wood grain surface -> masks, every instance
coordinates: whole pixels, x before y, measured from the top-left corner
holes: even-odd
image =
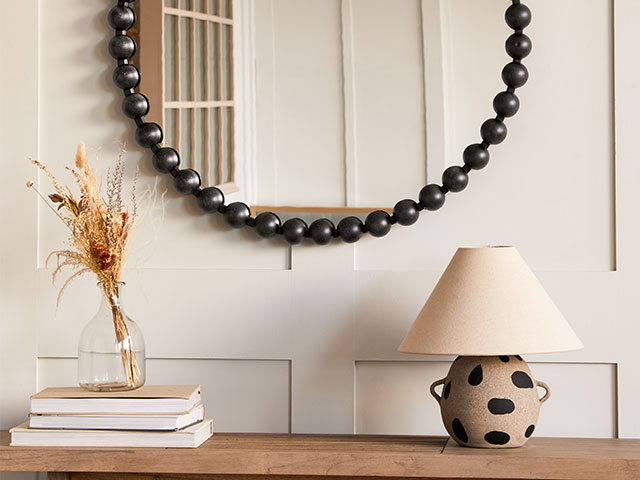
[[[224,434],[216,434],[199,449],[108,448],[74,447],[10,447],[8,431],[0,433],[0,471],[78,472],[69,476],[70,480],[111,479],[141,480],[148,478],[175,479],[233,478],[237,480],[264,477],[283,479],[297,477],[329,477],[335,480],[346,478],[359,478],[502,479],[640,479],[640,440],[534,438],[523,448],[498,450],[461,448],[443,437],[395,436]]]

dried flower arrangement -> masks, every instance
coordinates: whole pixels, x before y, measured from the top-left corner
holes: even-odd
[[[104,199],[100,191],[101,186],[90,164],[86,154],[85,146],[82,142],[77,149],[75,160],[76,169],[67,166],[64,168],[72,174],[79,191],[79,200],[67,185],[62,185],[42,163],[33,159],[29,160],[51,179],[55,192],[47,196],[50,202],[36,189],[33,182],[27,182],[27,187],[34,189],[49,207],[70,230],[68,241],[70,248],[52,252],[46,260],[56,257],[56,267],[52,275],[54,281],[65,267],[70,267],[75,271],[63,284],[58,294],[57,305],[59,303],[63,292],[74,279],[86,273],[94,273],[97,278],[111,309],[116,338],[121,354],[127,386],[136,386],[140,374],[134,350],[127,344],[129,333],[123,317],[119,299],[119,285],[121,281],[122,270],[127,256],[128,242],[137,214],[137,206],[134,181],[129,206],[123,203],[122,192],[125,164],[123,158],[125,151],[122,145],[115,167],[106,177],[106,194]],[[50,203],[57,204],[57,209]]]

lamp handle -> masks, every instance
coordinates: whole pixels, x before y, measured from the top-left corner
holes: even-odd
[[[442,397],[436,393],[435,389],[436,387],[444,384],[446,378],[444,378],[434,382],[430,387],[430,392],[437,402],[440,403],[442,399]]]
[[[549,399],[551,393],[549,387],[546,383],[539,381],[536,380],[535,383],[536,387],[541,387],[546,390],[545,391],[545,395],[541,398],[539,400],[541,404],[545,402]]]

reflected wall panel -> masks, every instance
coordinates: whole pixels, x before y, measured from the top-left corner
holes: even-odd
[[[426,154],[425,109],[424,90],[425,86],[422,37],[421,2],[417,0],[354,0],[351,4],[351,34],[353,38],[352,51],[346,60],[351,62],[353,71],[354,99],[353,97],[355,148],[354,168],[356,181],[355,194],[356,206],[381,207],[392,208],[398,200],[417,197],[417,193],[426,182]]]

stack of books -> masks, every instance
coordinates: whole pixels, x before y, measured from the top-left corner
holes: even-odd
[[[212,435],[212,420],[204,418],[200,386],[191,385],[186,386],[144,386],[134,391],[122,392],[91,392],[78,387],[48,388],[32,396],[30,417],[28,421],[10,430],[12,446],[85,446],[108,447],[198,447]]]

